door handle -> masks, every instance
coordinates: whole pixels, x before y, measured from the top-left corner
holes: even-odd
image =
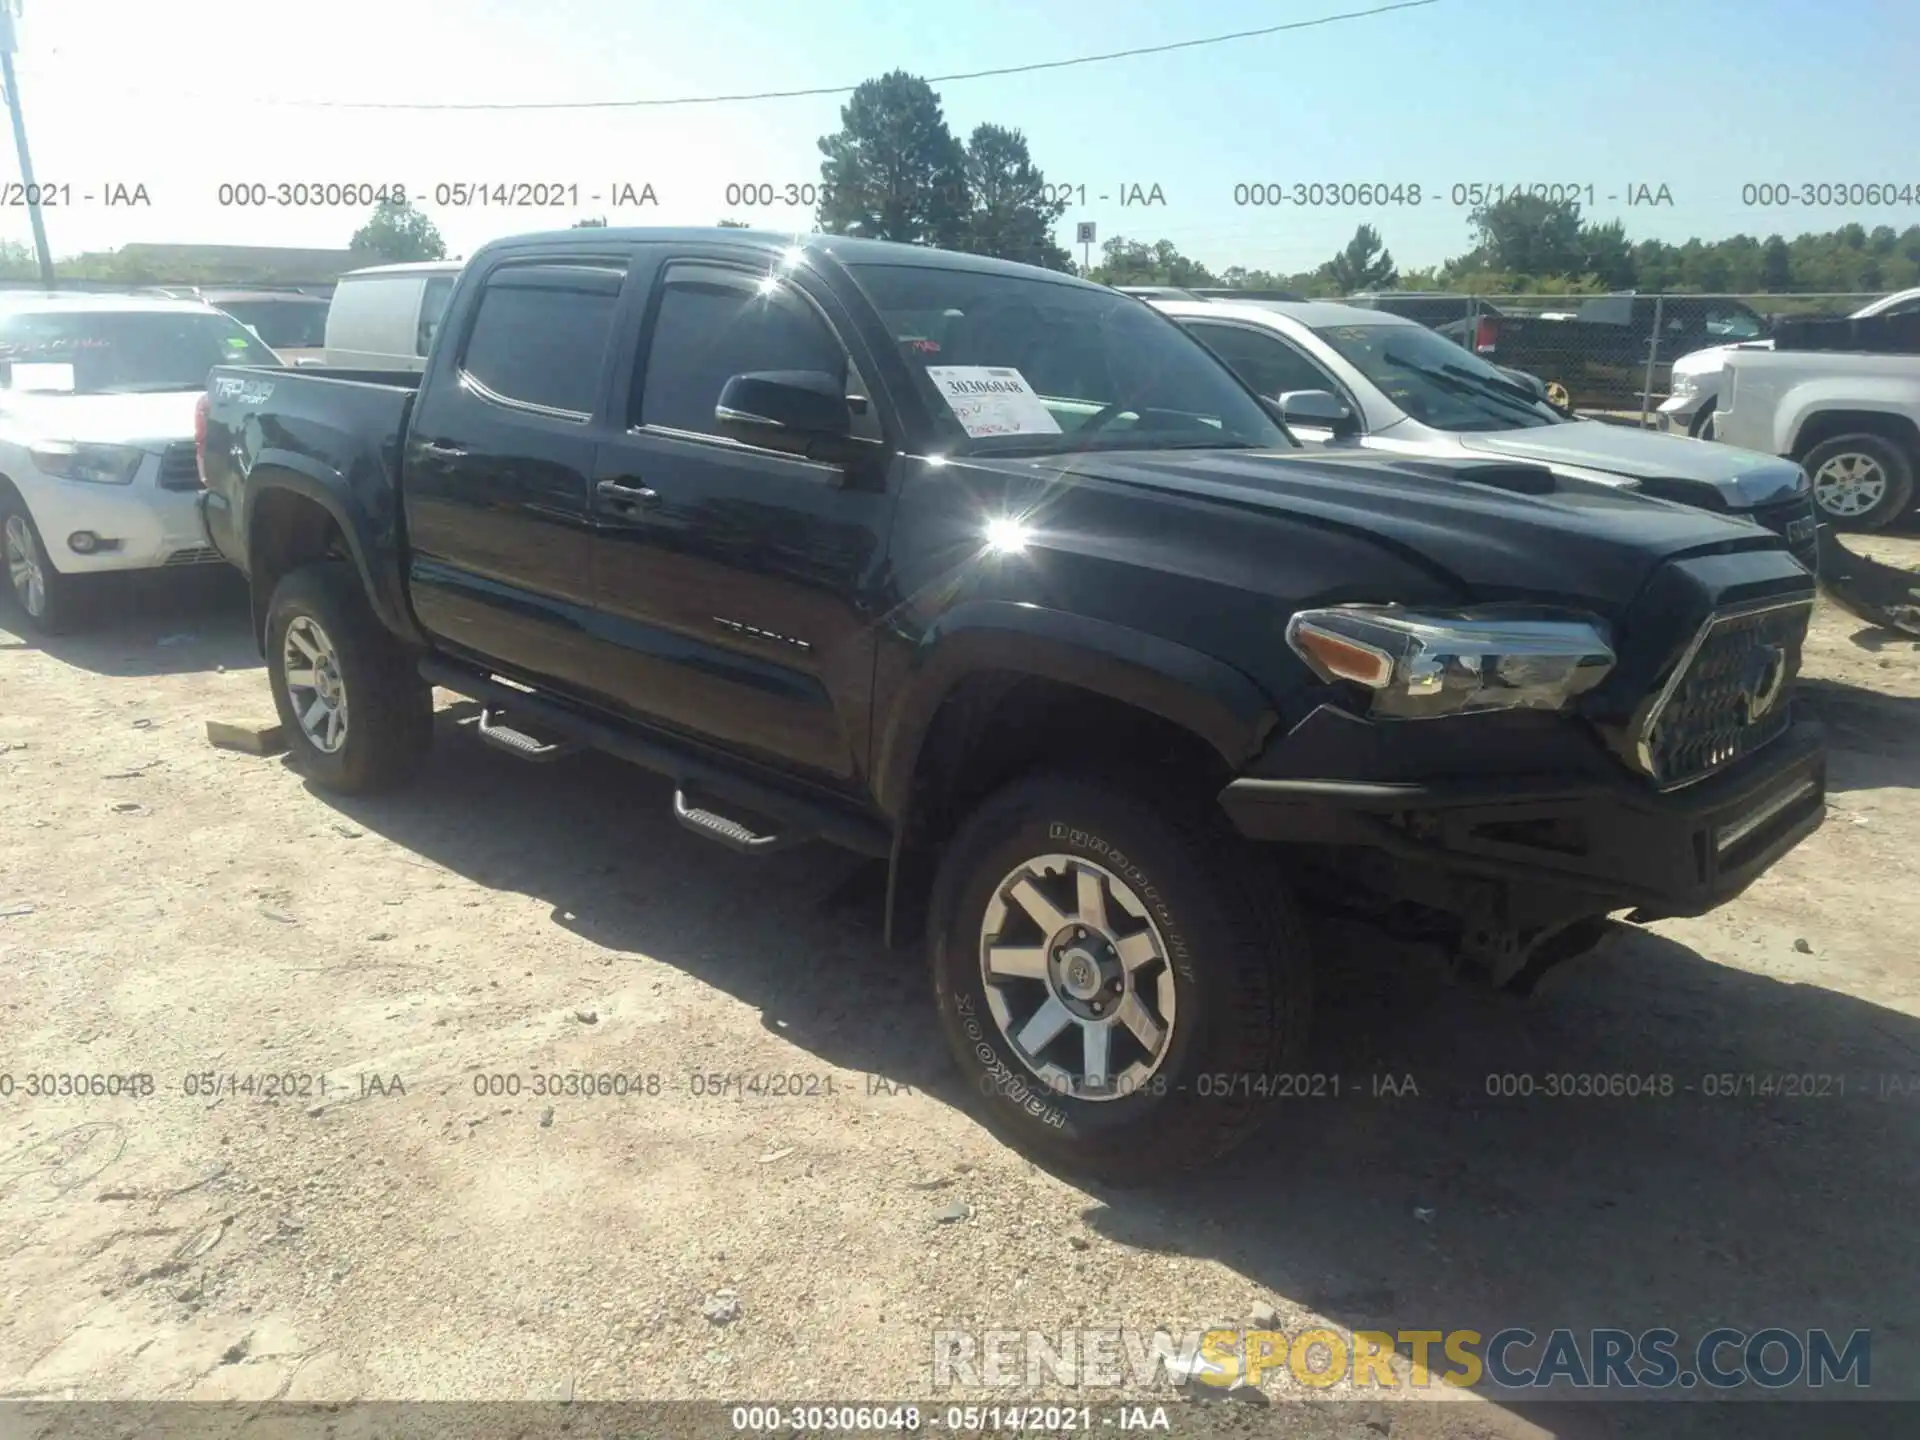
[[[422,443],[422,449],[427,453],[438,457],[449,458],[463,458],[467,452],[460,447],[437,441],[430,440]]]
[[[596,494],[614,506],[634,507],[656,505],[660,498],[658,492],[630,477],[601,480],[595,485]]]

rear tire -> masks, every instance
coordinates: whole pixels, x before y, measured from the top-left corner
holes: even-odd
[[[4,559],[8,588],[31,630],[50,637],[71,631],[80,618],[81,582],[79,577],[63,575],[53,567],[44,541],[22,499],[10,494],[0,501],[0,558]]]
[[[420,677],[408,652],[379,622],[351,565],[331,560],[297,569],[280,579],[269,603],[266,628],[267,666],[276,706],[294,767],[320,787],[343,794],[369,793],[401,785],[417,771],[431,741],[433,718],[431,687]]]
[[[1801,461],[1812,480],[1814,501],[1822,519],[1847,530],[1881,531],[1905,514],[1913,499],[1913,461],[1895,441],[1877,434],[1859,433],[1835,437],[1812,448]]]
[[[936,1001],[950,1048],[991,1129],[1036,1158],[1113,1183],[1148,1183],[1222,1156],[1256,1131],[1303,1058],[1311,992],[1308,941],[1290,898],[1278,885],[1257,883],[1243,844],[1203,809],[1154,802],[1107,781],[1042,774],[1015,781],[985,800],[962,825],[943,858],[930,906],[929,937]]]

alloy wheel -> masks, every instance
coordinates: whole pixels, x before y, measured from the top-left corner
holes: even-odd
[[[287,626],[283,646],[283,669],[285,689],[306,739],[319,751],[329,754],[337,753],[346,741],[348,730],[348,699],[335,647],[323,627],[310,616],[298,616]]]
[[[37,619],[44,616],[47,603],[45,563],[40,554],[31,528],[24,515],[14,514],[7,517],[5,529],[5,553],[10,582],[28,614]]]
[[[1852,519],[1868,512],[1881,503],[1887,492],[1889,481],[1885,468],[1872,456],[1855,450],[1830,456],[1813,475],[1813,489],[1816,502],[1823,511],[1838,517]]]
[[[1113,871],[1080,857],[1054,854],[1033,858],[1006,875],[995,888],[981,925],[980,958],[985,995],[995,1022],[1022,1065],[1053,1092],[1079,1100],[1109,1101],[1137,1093],[1167,1059],[1176,1021],[1175,982],[1165,940],[1137,894]]]

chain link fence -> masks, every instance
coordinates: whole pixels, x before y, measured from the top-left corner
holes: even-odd
[[[1627,293],[1602,295],[1475,294],[1379,292],[1344,297],[1346,303],[1402,315],[1445,334],[1491,363],[1537,377],[1557,404],[1593,418],[1645,426],[1670,393],[1673,363],[1685,355],[1714,347],[1768,338],[1779,320],[1804,317],[1844,317],[1883,297],[1884,293],[1772,294]]]

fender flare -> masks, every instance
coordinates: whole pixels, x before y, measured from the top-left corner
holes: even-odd
[[[1062,682],[1144,710],[1199,736],[1236,769],[1258,752],[1279,720],[1274,704],[1254,681],[1236,668],[1183,644],[1105,620],[1008,601],[969,601],[944,614],[925,633],[908,663],[902,690],[884,723],[873,772],[875,798],[883,815],[904,822],[924,742],[942,705],[963,680],[985,672],[1008,672]]]
[[[258,501],[272,492],[291,492],[317,505],[333,519],[344,540],[372,609],[384,628],[412,643],[421,641],[405,597],[397,561],[397,538],[391,521],[383,522],[351,502],[351,483],[336,470],[298,452],[269,448],[261,451],[247,473],[245,513],[240,517],[250,576],[254,570],[254,528]],[[264,614],[269,597],[257,583],[254,589],[255,628],[264,643]],[[376,565],[381,556],[392,557],[396,563]]]

